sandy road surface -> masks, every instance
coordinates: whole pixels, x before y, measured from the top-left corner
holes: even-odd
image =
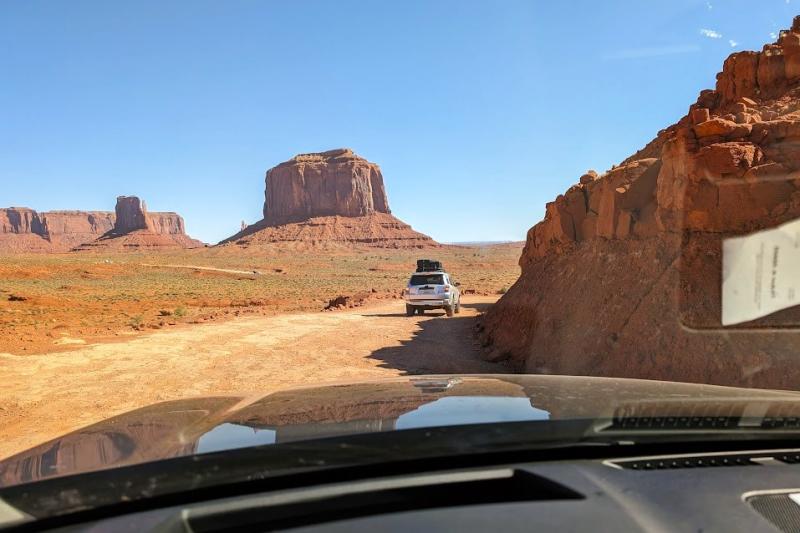
[[[291,386],[347,380],[372,379],[406,374],[504,372],[506,368],[480,360],[471,334],[475,316],[496,299],[492,297],[465,297],[461,314],[449,319],[439,312],[430,312],[424,317],[406,317],[401,300],[350,311],[241,318],[226,322],[202,324],[148,334],[121,343],[90,345],[69,352],[18,356],[0,353],[0,369],[3,385],[0,389],[0,459],[57,436],[114,415],[155,402],[199,395],[268,392]]]

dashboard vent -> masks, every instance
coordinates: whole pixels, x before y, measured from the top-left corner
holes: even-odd
[[[793,464],[800,463],[800,449],[792,449],[790,450],[777,450],[689,455],[661,456],[643,457],[624,460],[605,461],[606,465],[619,469],[642,470],[660,470],[690,468],[725,467],[736,466],[753,466],[775,464]]]
[[[753,401],[749,402],[734,401],[700,402],[681,401],[675,402],[641,402],[620,406],[616,409],[611,422],[603,431],[626,430],[689,430],[757,428],[779,430],[783,429],[790,430],[800,428],[800,402]]]
[[[780,530],[786,533],[795,533],[800,532],[800,506],[797,502],[798,493],[765,494],[760,494],[749,497],[746,500],[753,508]]]

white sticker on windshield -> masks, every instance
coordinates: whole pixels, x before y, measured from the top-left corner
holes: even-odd
[[[799,304],[800,290],[800,219],[769,230],[760,231],[751,235],[724,239],[723,244],[722,303],[722,326],[732,325],[756,319]]]

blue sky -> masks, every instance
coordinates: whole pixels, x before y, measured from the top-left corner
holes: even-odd
[[[788,0],[736,1],[584,2],[428,0],[376,1],[139,0],[135,2],[30,0],[0,2],[0,206],[27,206],[40,210],[61,209],[112,210],[116,195],[140,195],[151,209],[181,212],[192,235],[212,243],[237,232],[240,222],[260,219],[266,169],[299,153],[347,146],[382,167],[393,213],[420,230],[444,242],[523,239],[527,229],[542,217],[545,203],[574,183],[588,167],[603,171],[646,144],[658,130],[681,118],[702,88],[712,88],[723,59],[734,50],[758,49],[792,21],[796,6]]]

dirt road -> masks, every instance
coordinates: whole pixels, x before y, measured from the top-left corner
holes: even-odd
[[[471,334],[475,316],[494,301],[494,297],[465,297],[461,314],[448,319],[440,312],[429,312],[425,317],[405,317],[403,302],[396,300],[367,308],[337,312],[243,318],[221,323],[201,324],[140,336],[123,343],[89,345],[72,351],[39,355],[0,355],[3,386],[0,390],[0,459],[57,436],[114,415],[156,402],[192,396],[275,391],[285,387],[349,380],[371,379],[407,374],[505,372],[505,367],[480,360]]]

